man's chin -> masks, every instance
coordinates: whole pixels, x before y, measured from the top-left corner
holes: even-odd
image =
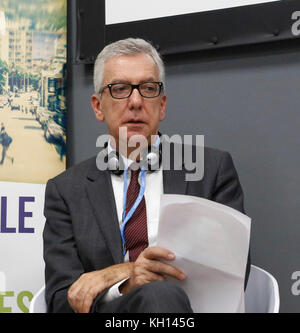
[[[120,141],[124,144],[125,142],[131,146],[136,146],[136,144],[138,144],[142,146],[146,146],[151,143],[151,133],[153,133],[153,131],[146,130],[145,125],[144,123],[144,127],[142,126],[124,126],[120,127],[119,131],[119,135]]]
[[[125,132],[123,132],[123,137],[127,136],[126,137],[127,141],[131,140],[135,140],[135,138],[140,138],[147,137],[146,124],[144,123],[140,123],[136,124],[128,123],[130,124],[126,124],[126,126],[121,129]]]

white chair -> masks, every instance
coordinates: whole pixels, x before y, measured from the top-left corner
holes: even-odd
[[[246,290],[245,293],[245,313],[278,313],[280,301],[278,284],[275,278],[271,274],[264,270],[251,264],[251,268]]]
[[[275,278],[271,274],[260,268],[251,264],[251,268],[246,290],[245,293],[245,313],[279,313],[279,290],[277,282]],[[43,286],[33,298],[30,304],[29,313],[47,313],[47,308],[45,300],[45,286]]]
[[[34,296],[31,301],[29,309],[29,313],[45,313],[47,312],[47,308],[45,298],[45,286],[43,286]]]

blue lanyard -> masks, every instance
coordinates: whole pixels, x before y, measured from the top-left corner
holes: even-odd
[[[123,198],[123,212],[122,219],[121,232],[121,236],[123,248],[123,255],[127,254],[126,253],[125,240],[125,228],[127,223],[134,213],[143,198],[145,190],[146,184],[145,169],[146,168],[142,167],[141,172],[141,184],[139,194],[135,202],[129,211],[126,216],[126,210],[127,190],[127,169],[125,168],[124,173],[124,177]]]

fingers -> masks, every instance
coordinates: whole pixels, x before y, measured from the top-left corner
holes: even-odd
[[[152,260],[157,259],[174,260],[175,258],[175,254],[169,250],[158,247],[147,247],[142,253],[143,256],[147,259]]]
[[[121,294],[125,294],[135,288],[151,282],[158,281],[165,281],[165,277],[162,275],[158,273],[154,273],[143,268],[144,267],[137,266],[135,270],[133,272],[132,276],[127,280],[120,286],[119,285],[119,290]]]
[[[165,281],[165,277],[163,275],[156,273],[151,272],[146,270],[142,271],[144,272],[140,272],[139,276],[138,274],[135,280],[136,287],[139,286],[144,285],[144,284],[156,281]]]
[[[161,259],[171,261],[175,259],[175,255],[170,251],[162,248],[156,247],[149,247],[142,252],[137,259],[133,264],[133,268],[129,279],[119,288],[120,292],[124,294],[128,292],[134,288],[145,284],[150,282],[157,281],[165,281],[165,276],[169,276],[181,280],[185,279],[185,275],[183,271],[172,265],[158,260],[156,259]]]
[[[68,292],[68,300],[70,305],[75,312],[79,313],[84,312],[83,307],[84,305],[85,307],[85,312],[88,303],[87,299],[85,303],[84,302],[85,298],[89,291],[90,287],[89,285],[85,274],[84,274],[80,276],[80,277],[70,288]]]
[[[130,275],[132,267],[132,263],[123,263],[108,267],[104,269],[82,274],[72,285],[69,289],[68,294],[68,300],[70,305],[75,312],[81,312],[88,313],[93,302],[96,296],[103,291],[108,288],[112,286],[116,283],[126,278]]]
[[[97,289],[96,289],[92,287],[90,289],[86,290],[86,291],[84,294],[83,300],[82,300],[80,312],[83,313],[89,313],[91,306],[94,300],[98,293]]]
[[[183,271],[172,265],[165,262],[158,260],[159,259],[170,261],[175,259],[174,253],[168,250],[158,247],[149,247],[142,252],[137,259],[133,264],[132,272],[129,279],[124,282],[119,288],[119,289],[122,294],[126,294],[134,288],[138,287],[150,282],[159,281],[164,281],[168,275],[179,280],[184,280],[186,276]]]
[[[169,276],[175,278],[179,280],[181,280],[185,279],[185,273],[173,265],[158,261],[152,260],[154,261],[147,261],[144,265],[143,267],[147,270],[156,273]]]
[[[93,301],[98,294],[105,289],[102,284],[101,280],[97,280],[95,275],[87,273],[82,275],[70,288],[68,294],[68,300],[72,308],[75,312],[84,313],[88,313],[93,302]]]
[[[136,265],[141,266],[145,269],[149,271],[165,275],[168,275],[177,279],[182,280],[185,278],[184,272],[174,266],[157,260],[158,259],[162,259],[166,260],[171,261],[175,259],[175,254],[169,250],[158,247],[149,247],[142,252],[141,256],[139,256],[136,262]]]

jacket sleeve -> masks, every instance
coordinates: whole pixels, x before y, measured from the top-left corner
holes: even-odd
[[[212,196],[212,200],[228,206],[237,210],[245,214],[244,205],[244,198],[242,188],[240,183],[239,178],[233,163],[231,156],[228,152],[224,152],[219,166],[214,188]],[[250,253],[250,248],[249,248],[247,264],[246,268],[244,289],[246,289],[247,284],[249,276],[251,266]]]
[[[49,180],[46,187],[44,213],[46,220],[43,234],[44,246],[45,273],[46,291],[46,300],[48,312],[74,312],[68,303],[67,296],[68,290],[70,286],[84,271],[83,267],[79,258],[73,233],[71,219],[67,204],[59,192],[54,180]]]

